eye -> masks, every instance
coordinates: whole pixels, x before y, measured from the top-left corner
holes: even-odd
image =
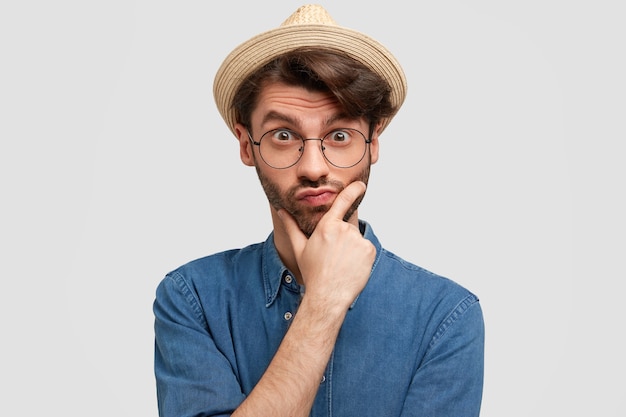
[[[300,139],[298,135],[291,131],[286,129],[277,129],[272,131],[271,136],[274,142],[286,143],[299,141]]]
[[[353,139],[353,133],[348,129],[338,129],[333,131],[326,135],[324,139],[324,143],[330,146],[346,146],[350,144]]]

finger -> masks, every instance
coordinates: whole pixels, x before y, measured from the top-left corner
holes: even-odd
[[[365,193],[366,185],[361,181],[355,181],[346,186],[337,196],[331,207],[325,216],[328,217],[342,220],[354,202]]]
[[[301,230],[294,218],[284,209],[280,209],[277,213],[282,222],[284,228],[289,238],[295,254],[298,257],[303,251],[307,241],[307,238]]]

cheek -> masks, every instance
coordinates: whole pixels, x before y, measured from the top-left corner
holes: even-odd
[[[361,168],[353,172],[352,171],[352,175],[348,181],[343,183],[346,185],[352,182],[357,181],[361,181],[365,183],[367,185],[369,181],[370,169],[370,164],[369,162],[365,164]]]
[[[279,193],[283,192],[288,189],[290,185],[287,181],[287,173],[280,171],[271,172],[265,167],[261,167],[257,160],[255,166],[256,171],[259,178],[264,189],[271,188],[274,193]]]

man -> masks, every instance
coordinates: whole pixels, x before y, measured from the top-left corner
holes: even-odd
[[[337,25],[320,5],[302,6],[279,27],[244,42],[227,57],[215,77],[214,94],[219,111],[239,143],[241,162],[255,167],[269,203],[274,230],[265,242],[195,260],[169,273],[158,287],[154,306],[156,343],[155,368],[160,416],[412,416],[478,416],[482,393],[484,332],[482,312],[477,297],[459,285],[401,259],[382,248],[370,225],[358,217],[358,204],[363,199],[371,165],[378,160],[379,138],[404,100],[407,85],[401,67],[387,49],[374,40],[358,32]]]

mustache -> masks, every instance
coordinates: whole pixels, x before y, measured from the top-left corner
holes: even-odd
[[[295,195],[297,191],[303,188],[318,188],[322,186],[331,186],[335,188],[340,192],[345,188],[343,184],[339,181],[331,180],[325,177],[323,177],[315,181],[303,178],[299,180],[299,183],[291,188],[288,194],[291,196]]]

